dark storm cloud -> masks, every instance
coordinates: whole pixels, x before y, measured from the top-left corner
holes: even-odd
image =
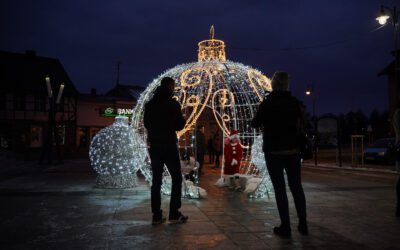
[[[371,33],[378,26],[375,20],[380,4],[392,5],[398,1],[361,0],[309,1],[292,0],[270,1],[253,0],[247,1],[232,0],[216,1],[130,1],[126,0],[108,1],[4,1],[0,3],[1,32],[0,49],[22,53],[27,49],[37,50],[38,55],[59,58],[77,87],[83,93],[94,87],[105,93],[116,81],[116,61],[121,60],[121,82],[125,84],[137,84],[145,86],[155,77],[167,69],[179,64],[196,60],[198,41],[208,38],[210,25],[215,24],[215,37],[226,42],[228,59],[250,65],[261,70],[270,78],[275,70],[286,70],[290,72],[292,81],[291,90],[310,107],[311,100],[303,94],[306,87],[314,79],[317,93],[317,114],[347,112],[353,109],[361,108],[368,113],[375,107],[381,110],[387,108],[387,77],[376,77],[377,73],[393,59],[389,53],[393,46],[393,34],[390,25]]]

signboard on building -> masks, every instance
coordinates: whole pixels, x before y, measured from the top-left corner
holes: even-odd
[[[101,108],[100,111],[100,115],[106,117],[121,116],[132,117],[133,113],[133,109],[127,108],[119,108],[107,107],[105,108]]]

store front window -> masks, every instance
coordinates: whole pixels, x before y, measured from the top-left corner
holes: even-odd
[[[43,130],[42,126],[37,125],[33,125],[31,126],[30,137],[30,147],[36,148],[42,146],[43,134]]]

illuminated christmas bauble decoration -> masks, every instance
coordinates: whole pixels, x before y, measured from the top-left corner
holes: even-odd
[[[181,108],[186,120],[186,124],[183,130],[177,132],[180,150],[193,147],[193,133],[197,121],[203,112],[208,109],[217,123],[224,137],[229,136],[231,128],[237,130],[243,147],[243,156],[240,172],[244,174],[257,176],[260,172],[251,161],[251,146],[255,138],[261,134],[260,130],[251,128],[250,123],[257,111],[258,107],[266,92],[271,91],[270,80],[258,70],[236,62],[226,60],[225,45],[223,41],[214,39],[214,29],[212,26],[209,40],[199,42],[198,61],[180,65],[166,71],[152,81],[141,95],[134,110],[131,124],[133,133],[134,144],[140,153],[135,154],[136,160],[140,165],[140,170],[149,182],[151,178],[151,167],[146,143],[147,137],[143,122],[144,105],[151,99],[162,78],[171,76],[176,82],[174,97],[181,104]],[[163,193],[170,192],[166,184]]]
[[[133,142],[132,131],[129,126],[128,117],[116,116],[113,124],[100,130],[94,137],[90,145],[89,152],[90,163],[98,175],[97,180],[97,186],[105,188],[127,188],[136,186],[136,171],[139,169],[134,157],[135,151]]]

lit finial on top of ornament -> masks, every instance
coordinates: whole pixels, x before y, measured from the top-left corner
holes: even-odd
[[[208,40],[204,40],[198,43],[199,48],[198,55],[198,61],[208,61],[212,60],[221,61],[223,62],[226,61],[225,49],[225,45],[223,41],[214,39],[214,27],[212,24],[210,31],[210,39]]]

